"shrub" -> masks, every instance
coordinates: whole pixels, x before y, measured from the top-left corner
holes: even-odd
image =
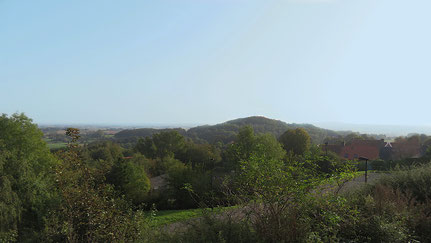
[[[356,208],[358,213],[355,221],[351,224],[344,225],[346,229],[342,231],[341,238],[347,241],[366,242],[406,242],[411,239],[410,232],[406,224],[406,209],[409,205],[409,201],[406,196],[402,193],[386,186],[377,184],[377,185],[364,188],[349,196],[348,201],[352,208]]]
[[[178,209],[193,208],[199,207],[201,203],[208,205],[212,198],[212,176],[210,172],[199,168],[194,169],[190,166],[179,166],[177,167],[172,167],[169,171],[167,195],[169,197],[167,200],[171,199],[173,207]]]
[[[164,236],[157,240],[165,242],[185,242],[196,243],[200,242],[205,243],[220,242],[227,243],[231,242],[234,243],[263,242],[258,236],[248,221],[236,219],[225,214],[223,217],[219,217],[212,215],[204,215],[200,220],[192,222],[185,226],[187,230],[170,235],[165,234]]]
[[[413,197],[417,200],[421,202],[426,202],[427,200],[431,200],[431,164],[419,167],[409,170],[400,170],[394,171],[389,175],[383,177],[380,183],[387,186],[391,187],[395,190],[399,190],[404,193],[411,193]]]
[[[389,169],[388,166],[387,162],[383,160],[373,160],[375,161],[371,161],[371,168],[374,170],[385,171]]]

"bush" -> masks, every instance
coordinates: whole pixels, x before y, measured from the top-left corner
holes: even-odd
[[[191,222],[185,226],[187,230],[171,235],[165,235],[158,241],[169,242],[184,242],[196,243],[200,242],[205,243],[220,242],[227,243],[231,242],[233,243],[263,242],[253,229],[248,221],[240,220],[230,217],[225,214],[224,217],[217,217],[213,215],[204,215],[199,221]]]
[[[431,240],[431,201],[431,164],[409,170],[402,170],[394,171],[390,174],[385,176],[374,185],[370,185],[348,196],[349,203],[358,209],[359,214],[355,224],[349,225],[350,230],[346,230],[342,232],[350,232],[349,234],[343,233],[343,237],[347,239],[363,242],[371,241],[384,242],[406,242],[411,241],[430,242]]]
[[[407,199],[403,194],[385,186],[377,185],[360,190],[347,199],[352,208],[356,208],[358,214],[354,222],[345,226],[346,229],[342,231],[340,237],[346,241],[365,242],[406,242],[411,239],[410,232],[406,224],[405,210],[409,203]]]
[[[212,193],[212,188],[211,173],[198,168],[194,169],[190,166],[179,166],[177,167],[172,167],[169,171],[167,195],[168,196],[167,201],[171,201],[174,208],[178,209],[195,208],[201,206],[201,203],[209,203],[213,198],[211,197]]]
[[[375,161],[371,161],[371,166],[372,170],[376,170],[383,171],[389,170],[389,167],[386,161],[382,160],[373,160]]]
[[[406,194],[411,193],[413,197],[417,200],[421,202],[425,202],[431,199],[431,164],[419,167],[409,170],[401,170],[395,171],[381,179],[380,183],[387,186],[391,187],[395,190],[399,190]]]
[[[390,189],[391,192],[399,194],[399,196],[394,198],[389,198],[385,204],[390,205],[401,200],[398,198],[404,197],[404,205],[399,204],[394,206],[393,207],[403,211],[406,225],[414,238],[423,242],[431,242],[431,231],[429,230],[431,227],[431,164],[426,165],[409,170],[401,170],[395,171],[391,174],[382,178],[378,185],[375,186],[374,190],[377,190],[380,185]],[[384,194],[380,192],[375,195],[381,195]]]

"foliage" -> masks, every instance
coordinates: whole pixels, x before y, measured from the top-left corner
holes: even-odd
[[[142,204],[146,201],[146,197],[150,189],[150,183],[149,179],[146,174],[145,167],[142,165],[137,164],[133,161],[129,161],[119,160],[113,167],[109,177],[111,182],[124,194],[126,198],[130,200],[136,205]]]
[[[198,168],[194,169],[190,166],[179,166],[175,167],[171,167],[168,173],[168,188],[166,192],[167,200],[171,204],[170,207],[180,209],[193,208],[203,205],[200,203],[208,203],[215,198],[213,198],[212,176],[210,172]]]
[[[390,189],[390,192],[394,192],[400,195],[396,198],[390,198],[386,201],[392,202],[391,203],[400,201],[399,198],[402,197],[403,205],[397,205],[393,206],[398,210],[403,210],[405,222],[411,233],[418,240],[422,242],[427,242],[431,241],[431,233],[429,230],[431,226],[431,215],[430,211],[431,205],[431,164],[427,164],[419,167],[407,170],[399,170],[394,172],[389,176],[383,177],[380,183],[383,186]],[[379,193],[376,195],[381,195],[384,193]]]
[[[234,243],[249,242],[262,242],[248,221],[238,220],[231,217],[220,218],[209,214],[203,216],[199,221],[191,222],[185,226],[187,230],[170,235],[163,235],[165,236],[158,241],[169,242],[193,242],[212,243],[210,242],[219,243],[225,243],[230,242]]]
[[[134,213],[130,210],[127,204],[124,200],[117,198],[112,187],[108,184],[99,182],[103,180],[103,175],[99,174],[84,163],[78,152],[77,141],[79,137],[79,129],[69,128],[66,133],[71,139],[68,150],[64,151],[58,155],[62,162],[56,169],[55,177],[56,175],[57,188],[61,197],[61,202],[56,209],[50,213],[45,231],[46,241],[55,242],[61,241],[72,242],[120,242],[129,241],[140,237],[140,229],[143,224],[143,215],[138,212]]]
[[[288,130],[280,136],[279,140],[280,142],[283,146],[286,151],[291,152],[295,155],[302,155],[309,150],[310,144],[310,137],[306,131],[302,128],[295,128],[297,129],[292,129]]]
[[[180,161],[172,157],[164,157],[166,158],[156,160],[156,166],[155,168],[157,172],[156,174],[159,175],[168,174],[172,171],[177,169],[181,169],[184,168],[185,164]]]
[[[183,154],[178,154],[178,159],[182,161],[187,164],[191,164],[192,167],[202,166],[206,169],[213,169],[221,160],[220,149],[212,145],[206,144],[196,144],[192,142],[188,141],[185,146]]]
[[[394,171],[389,175],[383,177],[380,183],[384,185],[389,186],[395,190],[399,190],[404,193],[411,193],[411,195],[414,199],[419,201],[424,202],[431,200],[431,163],[426,165],[408,170],[400,170]]]
[[[153,134],[152,138],[147,137],[144,139],[139,139],[134,149],[147,157],[155,159],[156,158],[174,157],[178,154],[183,152],[185,144],[185,139],[181,134],[176,131],[171,131],[167,132],[164,132]]]
[[[158,167],[157,160],[151,159],[150,159],[139,153],[133,153],[127,158],[126,159],[136,165],[142,166],[145,170],[146,174],[150,177],[160,175],[160,172]],[[120,160],[118,161],[123,161],[121,160]]]
[[[249,159],[242,162],[239,174],[234,177],[233,182],[235,190],[232,191],[232,195],[241,202],[249,204],[246,208],[247,214],[251,214],[252,221],[257,233],[270,241],[294,240],[297,236],[289,235],[292,225],[289,225],[293,217],[296,217],[294,212],[297,212],[298,206],[305,197],[320,181],[315,166],[307,161],[302,162],[298,161],[290,161],[287,165],[284,161],[253,154]]]
[[[47,211],[56,200],[56,193],[51,188],[53,181],[50,173],[51,167],[55,165],[56,161],[50,152],[42,138],[42,133],[32,121],[23,114],[14,114],[9,117],[3,114],[0,118],[0,230],[0,235],[14,238],[16,235],[21,240],[38,237],[38,233],[44,226],[44,222],[43,218]]]
[[[239,169],[241,161],[244,161],[250,158],[250,156],[254,154],[269,159],[281,160],[285,156],[285,152],[273,135],[267,134],[263,134],[255,135],[252,127],[246,126],[241,128],[234,143],[227,148],[224,154],[224,158],[227,168],[234,169]]]
[[[348,167],[351,167],[352,163],[348,161],[341,161],[338,155],[330,151],[326,152],[321,150],[321,148],[315,145],[311,145],[308,151],[301,156],[298,156],[291,153],[287,158],[287,160],[304,160],[309,161],[309,163],[315,164],[317,171],[321,174],[325,174],[329,176],[337,175],[339,171],[342,171]]]
[[[86,158],[95,161],[102,161],[102,160],[111,164],[112,164],[116,161],[120,160],[123,156],[122,151],[123,153],[123,148],[117,144],[111,141],[103,141],[99,142],[91,143],[84,148],[84,152],[83,156],[89,156]]]
[[[385,161],[380,159],[378,160],[371,161],[371,166],[372,170],[374,170],[383,171],[388,170],[388,163]]]

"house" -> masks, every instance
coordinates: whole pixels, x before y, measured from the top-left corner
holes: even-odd
[[[375,160],[380,158],[380,151],[385,145],[384,140],[359,140],[355,139],[348,145],[344,146],[342,157],[346,159],[352,160],[357,159],[360,157],[365,157],[371,160]]]
[[[422,147],[418,139],[411,138],[392,142],[385,142],[383,139],[379,140],[365,140],[355,139],[347,144],[343,142],[342,144],[327,144],[321,145],[322,150],[332,151],[344,159],[350,160],[354,160],[360,157],[365,157],[371,160],[381,159],[388,160],[393,159],[395,160],[409,158],[417,158],[421,156],[422,152]]]
[[[407,139],[405,140],[391,143],[392,149],[392,159],[398,159],[413,158],[417,158],[421,157],[421,145],[419,139]]]
[[[360,157],[365,157],[371,160],[375,160],[380,158],[380,154],[383,147],[384,148],[386,144],[383,139],[381,140],[365,140],[355,139],[348,143],[339,144],[331,145],[332,144],[325,145],[321,145],[322,149],[326,149],[333,152],[337,154],[342,158],[348,160],[354,160]]]

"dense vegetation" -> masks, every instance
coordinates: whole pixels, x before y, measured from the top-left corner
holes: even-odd
[[[184,130],[142,130],[141,136],[129,141],[126,146],[100,135],[100,139],[90,143],[82,143],[79,129],[66,129],[67,147],[51,153],[44,140],[42,132],[23,113],[9,116],[1,115],[0,123],[0,242],[237,242],[395,242],[430,241],[431,171],[428,154],[419,160],[385,161],[372,161],[372,167],[391,172],[377,183],[359,190],[351,190],[346,194],[340,192],[341,187],[355,176],[360,165],[341,160],[331,153],[327,154],[313,144],[312,127],[298,127],[259,117],[236,120],[212,127]],[[159,210],[192,209],[205,208],[199,217],[182,225],[179,230],[153,220]]]

